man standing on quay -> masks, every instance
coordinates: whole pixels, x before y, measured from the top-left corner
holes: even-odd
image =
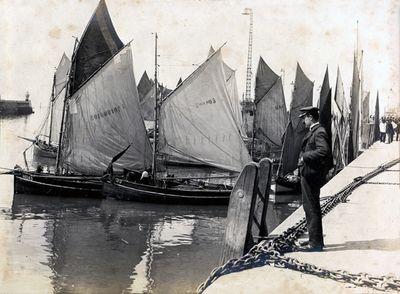
[[[329,145],[329,139],[326,130],[318,123],[319,117],[318,108],[310,106],[300,109],[302,113],[299,117],[303,118],[305,124],[309,131],[305,136],[302,142],[301,151],[299,161],[299,168],[301,179],[301,185],[303,205],[305,212],[309,236],[309,241],[307,246],[303,246],[300,251],[322,251],[324,245],[322,227],[322,219],[320,203],[320,188],[325,184],[327,175],[329,170],[332,166],[332,154]]]

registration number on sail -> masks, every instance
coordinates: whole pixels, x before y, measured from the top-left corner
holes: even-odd
[[[90,120],[96,120],[102,118],[104,118],[113,114],[121,112],[121,106],[116,106],[116,107],[109,109],[103,111],[95,114],[94,115],[90,115]]]
[[[211,98],[213,99],[209,99],[205,101],[201,102],[195,104],[196,108],[209,104],[215,104],[216,102],[215,98]]]

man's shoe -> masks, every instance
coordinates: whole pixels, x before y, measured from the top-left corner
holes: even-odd
[[[302,241],[298,241],[299,246],[302,247],[309,245],[309,241],[308,240],[304,240]]]
[[[323,246],[319,245],[320,246],[305,245],[307,246],[302,246],[297,248],[297,251],[302,252],[319,252],[323,251]]]

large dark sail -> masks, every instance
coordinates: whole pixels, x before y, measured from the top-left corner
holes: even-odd
[[[329,82],[328,66],[326,70],[321,90],[320,95],[319,106],[320,112],[320,116],[319,120],[321,124],[326,130],[328,135],[330,147],[331,149],[332,137],[332,133],[331,129],[332,123],[331,117],[332,119],[331,102],[331,90]]]
[[[294,171],[296,169],[301,146],[302,140],[307,131],[304,124],[299,116],[301,112],[300,109],[304,107],[312,105],[313,95],[313,82],[309,80],[302,70],[299,64],[297,64],[296,76],[294,88],[292,95],[292,99],[290,107],[289,120],[285,133],[281,165],[278,173],[283,176]]]
[[[139,101],[142,101],[152,88],[154,88],[154,81],[151,80],[148,76],[146,71],[145,70],[138,84],[137,88],[139,96]]]
[[[70,83],[69,87],[71,95],[96,71],[108,60],[118,52],[123,46],[123,45],[116,32],[113,25],[104,0],[100,0],[100,1],[85,30],[73,57],[72,64],[72,69]]]
[[[264,60],[260,57],[256,76],[255,97],[256,112],[254,126],[255,133],[254,131],[255,138],[262,140],[266,144],[271,147],[282,147],[282,138],[287,122],[287,113],[283,90],[282,81],[280,77],[272,71],[270,67],[266,64]]]

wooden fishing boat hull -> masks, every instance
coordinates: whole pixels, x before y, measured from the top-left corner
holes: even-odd
[[[38,175],[30,173],[18,173],[14,175],[14,194],[31,194],[52,196],[75,197],[103,198],[102,191],[102,183],[99,178],[95,178],[93,177],[89,178],[73,176]]]
[[[34,146],[33,153],[35,157],[50,158],[56,159],[57,151],[56,149],[42,146],[43,145],[38,144],[35,142],[33,146]]]
[[[228,205],[231,191],[229,190],[209,190],[169,188],[164,188],[147,185],[117,179],[112,182],[108,180],[103,184],[103,195],[106,197],[110,197],[122,200],[153,203],[172,204],[185,204],[208,205]]]

